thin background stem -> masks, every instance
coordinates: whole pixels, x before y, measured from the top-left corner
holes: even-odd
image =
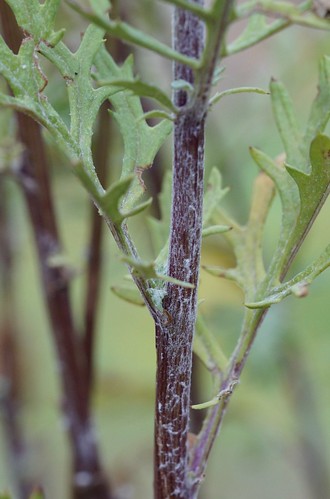
[[[93,362],[97,314],[101,283],[102,267],[102,239],[104,224],[103,220],[95,206],[91,205],[91,216],[88,256],[88,260],[86,282],[86,294],[84,310],[85,314],[84,347],[86,358],[86,381],[89,393],[89,398],[93,384]],[[110,128],[110,119],[108,111],[108,104],[104,103],[100,108],[98,128],[95,143],[95,165],[100,182],[104,186],[106,183],[108,175],[109,144]]]
[[[74,462],[73,495],[76,499],[83,499],[94,495],[101,499],[109,499],[108,487],[101,471],[95,437],[90,418],[85,360],[74,322],[69,295],[69,283],[70,277],[66,268],[62,265],[56,266],[51,265],[50,259],[61,252],[61,248],[50,184],[49,167],[39,125],[28,116],[17,113],[17,121],[19,138],[25,149],[20,167],[16,173],[17,180],[22,190],[27,206],[35,239],[42,281],[43,290],[60,367],[64,400],[63,408],[67,422]],[[18,51],[22,37],[11,11],[6,3],[0,0],[0,9],[4,38],[14,52]]]
[[[13,484],[17,498],[24,499],[31,489],[31,485],[28,481],[24,470],[27,454],[24,437],[19,416],[20,394],[20,381],[18,361],[17,328],[14,318],[15,314],[14,283],[13,284],[14,251],[12,234],[10,229],[11,221],[10,199],[6,179],[0,175],[0,284],[1,306],[0,331],[0,370],[1,384],[0,407],[2,418],[3,430],[6,444],[9,470],[12,476]]]

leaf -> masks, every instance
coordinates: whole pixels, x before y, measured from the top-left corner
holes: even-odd
[[[124,218],[123,214],[121,213],[120,206],[120,202],[122,197],[126,194],[129,189],[134,177],[130,176],[123,179],[113,183],[107,190],[100,202],[102,208],[106,215],[110,217],[110,218],[114,224],[121,224]]]
[[[276,251],[273,256],[272,261],[268,270],[268,274],[274,277],[279,278],[280,273],[286,259],[292,233],[297,223],[300,209],[300,205],[299,192],[297,186],[285,168],[275,162],[264,153],[254,148],[250,148],[250,154],[259,167],[273,180],[279,193],[282,206],[282,215],[280,235]]]
[[[83,9],[73,0],[66,0],[66,3],[85,18],[103,29],[114,37],[131,44],[145,48],[171,60],[175,60],[192,68],[196,69],[199,67],[199,63],[196,59],[188,57],[172,49],[168,46],[160,42],[155,38],[137,29],[122,21],[107,19],[105,12],[101,13],[99,8],[96,12],[88,12]]]
[[[207,237],[211,235],[222,234],[231,230],[232,230],[232,227],[225,225],[213,225],[202,230],[202,236],[203,238]]]
[[[37,43],[41,40],[52,40],[53,43],[63,35],[63,31],[54,33],[53,29],[55,20],[60,4],[60,0],[47,0],[42,4],[37,0],[6,0],[6,1],[13,11],[18,24],[25,32],[33,37],[35,42]]]
[[[191,405],[191,408],[195,410],[202,410],[216,405],[219,404],[220,400],[217,395],[214,398],[206,402],[198,404]]]
[[[134,179],[134,175],[132,175],[113,183],[107,190],[105,194],[100,199],[100,205],[105,213],[115,225],[120,225],[124,220],[137,214],[149,207],[152,201],[151,198],[146,201],[135,206],[130,211],[124,211],[120,208],[122,204],[121,199],[127,194]]]
[[[209,106],[211,107],[215,104],[219,102],[223,97],[230,95],[242,93],[255,93],[263,95],[269,95],[270,92],[260,88],[256,87],[237,87],[239,88],[234,88],[230,89],[220,92],[216,93],[209,101]]]
[[[204,195],[203,216],[203,227],[207,226],[216,210],[219,206],[220,202],[229,189],[228,188],[222,189],[221,184],[221,175],[217,168],[213,167],[209,176],[206,186]]]
[[[203,265],[202,268],[208,273],[213,276],[227,279],[236,282],[244,291],[244,283],[242,278],[241,273],[237,268],[227,268],[216,266]]]
[[[175,115],[167,113],[167,112],[160,110],[156,109],[151,111],[150,111],[143,114],[137,121],[138,122],[143,120],[154,119],[161,118],[159,119],[164,119],[168,120],[172,122],[175,121]]]
[[[118,297],[129,303],[140,306],[144,306],[146,304],[143,300],[141,295],[136,287],[135,288],[126,286],[112,286],[111,289],[114,294]]]
[[[164,92],[158,87],[154,85],[148,84],[138,79],[132,80],[116,80],[111,80],[108,82],[99,81],[100,86],[108,86],[106,85],[115,86],[121,88],[124,90],[130,90],[135,95],[142,97],[147,97],[155,100],[161,104],[166,108],[175,113],[177,110],[170,99],[165,92]]]
[[[202,6],[201,6],[197,3],[193,3],[186,0],[163,0],[163,1],[174,5],[181,8],[189,11],[207,22],[212,20],[212,12],[211,12],[207,10]]]
[[[193,346],[194,352],[199,358],[210,372],[217,373],[224,372],[228,364],[228,360],[220,347],[219,343],[205,323],[205,322],[200,314],[198,314]]]
[[[195,90],[194,89],[193,85],[189,82],[183,79],[179,79],[171,82],[171,85],[172,89],[177,91],[181,90],[191,93]]]
[[[235,387],[238,383],[238,380],[234,380],[230,382],[229,382],[226,387],[222,388],[218,394],[212,399],[210,401],[199,404],[193,405],[191,407],[192,409],[199,410],[211,407],[217,405],[221,400],[230,396],[231,396]]]
[[[304,156],[301,148],[302,140],[302,134],[299,130],[293,110],[292,102],[283,84],[275,79],[271,79],[270,88],[274,115],[278,131],[279,131],[286,155],[286,163],[290,165],[301,169],[307,164],[308,158]]]
[[[126,262],[131,268],[133,273],[137,274],[145,279],[157,279],[175,284],[182,287],[187,288],[193,289],[195,287],[193,284],[176,279],[166,275],[158,274],[156,270],[155,261],[148,262],[134,259],[125,255],[122,258],[124,262]]]
[[[303,141],[302,147],[307,149],[306,150],[305,154],[308,155],[308,150],[313,139],[319,134],[323,132],[330,118],[330,58],[327,56],[323,56],[320,61],[319,66],[319,80],[318,93],[312,105]]]
[[[290,23],[286,20],[281,19],[268,23],[265,16],[261,14],[253,14],[249,16],[247,26],[241,35],[228,45],[224,55],[228,56],[241,51],[256,44],[266,38],[279,31]]]
[[[164,120],[154,127],[149,126],[143,118],[144,112],[139,98],[128,91],[123,91],[110,96],[110,100],[114,108],[113,115],[119,126],[123,138],[124,146],[124,153],[121,177],[123,179],[133,174],[134,178],[124,199],[122,208],[129,211],[133,208],[145,189],[142,177],[144,170],[151,167],[157,153],[172,129],[172,123],[168,120]],[[114,62],[110,55],[106,51],[103,46],[97,56],[95,61],[97,68],[97,79],[105,81],[114,79],[133,80],[133,58],[129,57],[125,62],[123,66],[119,68]]]
[[[276,287],[271,290],[269,295],[255,302],[251,302],[245,303],[245,306],[252,309],[263,308],[267,308],[282,301],[286,297],[292,294],[298,297],[303,297],[307,295],[307,286],[312,283],[315,278],[326,269],[330,267],[330,243],[319,257],[303,271],[287,282]]]
[[[46,99],[41,94],[46,82],[45,78],[38,64],[35,53],[35,42],[31,39],[27,39],[23,42],[17,55],[13,54],[0,35],[0,73],[6,80],[12,91],[14,97],[5,95],[0,93],[0,105],[22,112],[30,116],[48,129],[55,138],[59,146],[67,153],[74,155],[76,151],[74,142],[64,122]]]
[[[295,241],[303,237],[315,219],[329,194],[330,190],[330,138],[324,135],[319,135],[311,142],[310,150],[311,172],[307,174],[291,167],[287,166],[287,170],[298,186],[301,206],[297,225],[292,236],[292,241]]]

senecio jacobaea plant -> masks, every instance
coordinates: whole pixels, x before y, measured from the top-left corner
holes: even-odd
[[[157,355],[155,420],[154,497],[158,499],[174,498],[195,499],[205,475],[207,460],[233,392],[239,380],[258,329],[269,308],[291,294],[302,297],[315,277],[330,265],[330,245],[304,270],[285,282],[285,277],[295,256],[329,193],[330,175],[330,138],[323,134],[330,115],[330,57],[323,56],[319,68],[319,88],[304,132],[298,127],[288,92],[280,81],[272,80],[268,90],[246,87],[214,92],[223,69],[220,65],[224,59],[257,43],[294,24],[329,30],[330,24],[308,0],[295,4],[286,1],[254,0],[237,5],[231,0],[213,0],[208,8],[202,0],[164,0],[173,7],[173,43],[172,48],[112,15],[112,5],[106,0],[91,0],[88,8],[72,0],[66,2],[81,16],[90,22],[75,53],[62,42],[64,30],[55,31],[54,24],[61,0],[6,0],[25,36],[16,54],[9,47],[4,38],[0,38],[0,73],[7,83],[11,93],[0,92],[0,105],[28,115],[45,128],[68,159],[74,174],[90,196],[107,225],[137,288],[117,287],[114,291],[127,301],[145,304],[154,321]],[[208,111],[227,95],[242,92],[253,92],[270,95],[276,124],[283,143],[283,160],[274,160],[258,149],[250,148],[251,156],[261,171],[255,182],[247,225],[239,225],[221,208],[221,200],[225,193],[218,170],[213,168],[204,190],[204,132]],[[234,280],[244,291],[245,315],[236,347],[227,359],[198,309],[198,286],[202,237],[220,233],[230,242],[236,257],[236,268],[205,267],[211,274]],[[59,332],[54,338],[59,357],[62,361],[62,383],[69,436],[73,451],[76,489],[83,489],[86,497],[113,497],[105,482],[96,490],[77,478],[102,474],[88,409],[89,397],[79,379],[79,367],[71,362],[65,349],[65,339]],[[155,157],[167,137],[173,132],[173,160],[172,177],[165,175],[162,198],[163,220],[149,219],[152,236],[159,252],[154,261],[147,261],[138,254],[126,221],[146,209],[152,200],[140,201],[144,191],[143,172],[152,166]],[[103,184],[96,172],[91,149],[93,127],[102,102],[109,100],[123,140],[124,151],[120,179],[109,186]],[[152,51],[173,62],[172,98],[158,87],[135,76],[133,55],[118,65],[104,46],[105,35]],[[57,68],[66,84],[71,122],[66,124],[44,95],[48,80],[40,62],[44,57]],[[190,399],[193,348],[213,377],[214,398],[191,408]],[[263,229],[276,191],[283,205],[279,240],[267,269],[263,260]],[[208,409],[199,434],[188,440],[190,410]],[[245,28],[234,41],[227,43],[226,33],[229,26],[242,18],[248,20]],[[140,101],[141,96],[153,99],[161,106],[145,114]],[[147,118],[158,118],[159,124],[150,127]]]

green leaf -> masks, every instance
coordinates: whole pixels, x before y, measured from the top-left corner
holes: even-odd
[[[237,87],[239,88],[234,88],[230,89],[220,92],[216,93],[209,101],[209,106],[211,107],[215,104],[219,102],[223,97],[230,95],[242,93],[255,93],[263,95],[268,95],[271,93],[270,92],[260,88],[256,87]]]
[[[161,104],[166,108],[175,113],[178,112],[176,108],[173,104],[170,98],[167,94],[158,88],[157,86],[145,83],[138,79],[132,81],[128,80],[113,80],[106,82],[101,81],[98,83],[102,86],[106,86],[106,85],[119,87],[124,90],[129,90],[135,95],[142,97],[147,97],[155,100]]]
[[[319,76],[318,93],[312,105],[303,141],[302,147],[305,148],[304,155],[308,154],[308,150],[313,139],[319,134],[323,132],[330,118],[330,58],[327,56],[323,56],[320,61],[319,66]]]
[[[304,167],[307,163],[308,158],[304,156],[301,148],[302,140],[302,134],[300,131],[294,114],[292,102],[283,84],[277,80],[271,79],[270,87],[273,110],[276,123],[284,148],[286,155],[286,163],[292,166],[300,168]]]
[[[191,407],[192,409],[199,410],[211,407],[216,405],[223,399],[228,397],[232,394],[235,387],[238,383],[238,380],[235,380],[231,382],[224,388],[212,399],[210,401],[199,404],[193,405]]]
[[[203,265],[202,268],[208,273],[213,276],[227,279],[236,282],[244,291],[244,282],[241,275],[240,271],[236,268],[227,268],[216,266]]]
[[[135,286],[135,288],[126,286],[112,286],[111,289],[114,294],[118,297],[129,303],[140,306],[144,306],[145,304],[140,293],[139,292]]]
[[[286,297],[292,294],[297,297],[304,297],[308,294],[307,287],[317,276],[325,270],[330,267],[330,243],[320,256],[310,265],[303,271],[287,282],[272,289],[269,295],[258,301],[245,303],[245,306],[252,309],[263,308],[267,308],[282,301]]]
[[[75,156],[76,150],[75,144],[65,124],[58,114],[44,97],[41,93],[47,82],[39,65],[35,50],[35,42],[31,39],[27,39],[23,42],[17,55],[13,54],[0,36],[0,73],[7,81],[13,93],[14,97],[4,95],[0,93],[0,105],[22,112],[30,116],[48,129],[55,138],[59,146],[67,153]]]
[[[196,3],[190,2],[186,0],[163,0],[164,2],[172,4],[183,9],[187,10],[191,12],[205,21],[208,22],[212,21],[213,17],[212,16],[212,12],[208,10]]]
[[[66,0],[67,3],[76,11],[82,15],[82,16],[103,29],[114,37],[131,44],[145,48],[171,60],[175,60],[192,68],[196,69],[199,67],[199,63],[196,59],[188,57],[172,49],[151,36],[137,29],[122,21],[107,19],[106,12],[100,13],[99,9],[95,13],[88,12],[83,9],[73,0]]]
[[[330,138],[324,135],[319,135],[311,142],[310,150],[311,172],[308,174],[288,166],[287,170],[298,186],[301,206],[297,225],[292,236],[292,242],[304,237],[319,212],[330,192]]]
[[[134,179],[134,175],[130,175],[113,183],[107,190],[104,195],[100,197],[99,203],[106,216],[108,216],[115,225],[120,225],[124,220],[137,214],[145,210],[152,202],[152,197],[146,201],[135,206],[128,211],[122,210],[121,207],[123,205],[122,198],[127,194]]]
[[[282,206],[282,217],[280,235],[278,245],[267,273],[278,279],[283,265],[286,260],[287,251],[290,246],[290,240],[293,231],[297,223],[300,209],[300,205],[299,192],[297,186],[283,165],[278,164],[262,152],[254,148],[250,148],[250,154],[259,167],[273,180],[279,193]]]
[[[167,112],[160,110],[157,109],[144,113],[141,117],[137,119],[137,122],[144,120],[153,119],[164,119],[173,122],[175,121],[175,115],[167,113]]]
[[[172,123],[167,120],[164,120],[154,127],[150,127],[143,118],[144,112],[139,98],[128,90],[109,96],[114,109],[113,115],[119,126],[123,138],[124,146],[124,153],[121,177],[123,179],[134,174],[134,179],[124,200],[122,208],[129,212],[146,189],[145,188],[142,177],[144,170],[151,167],[157,153],[172,129]],[[98,73],[97,78],[104,81],[113,79],[128,80],[133,80],[133,58],[129,57],[125,62],[123,66],[119,68],[103,47],[99,52],[95,61]]]
[[[231,230],[232,228],[231,226],[223,225],[212,225],[202,230],[202,236],[203,238],[207,237],[211,235],[222,234]]]
[[[53,31],[54,22],[60,5],[60,0],[47,0],[42,4],[37,0],[6,0],[6,1],[14,12],[17,23],[25,32],[33,37],[35,42],[37,43],[41,40],[54,41],[63,35],[62,31],[55,33]]]
[[[187,288],[193,289],[195,287],[193,284],[176,279],[166,275],[159,274],[156,270],[156,266],[154,261],[148,262],[134,259],[125,255],[121,258],[131,267],[133,273],[137,274],[145,279],[156,279],[172,283],[182,287]]]
[[[199,313],[196,323],[196,329],[193,348],[195,353],[210,372],[217,373],[224,372],[228,364],[228,360],[222,350],[217,339],[214,336],[210,330],[206,325],[200,314]]]
[[[218,396],[215,396],[214,398],[206,402],[198,404],[191,405],[191,408],[195,410],[201,410],[209,408],[218,404],[219,404],[220,400]]]
[[[120,202],[122,198],[128,191],[132,182],[134,178],[132,175],[113,183],[109,188],[101,199],[100,203],[102,208],[106,215],[110,217],[111,221],[115,224],[121,224],[124,218],[123,214],[121,213],[120,206]]]
[[[268,23],[265,16],[261,14],[251,14],[248,19],[248,23],[242,34],[231,43],[227,47],[224,55],[228,56],[246,49],[281,30],[290,23],[286,20],[281,19]]]
[[[223,189],[221,185],[221,175],[219,171],[216,167],[213,167],[209,176],[206,186],[204,195],[203,216],[203,227],[207,226],[211,220],[215,212],[219,206],[220,202],[229,189],[227,188]]]
[[[191,93],[195,90],[194,89],[193,85],[189,82],[183,79],[179,79],[171,82],[171,87],[174,88],[172,89],[177,91],[181,90]]]

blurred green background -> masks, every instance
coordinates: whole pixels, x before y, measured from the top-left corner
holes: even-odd
[[[324,489],[330,471],[330,390],[330,272],[318,277],[305,300],[289,297],[285,302],[273,307],[261,328],[240,383],[231,403],[209,463],[206,480],[201,490],[201,499],[318,499],[330,497],[330,488]],[[146,310],[124,302],[112,294],[110,287],[121,283],[126,271],[110,235],[106,230],[103,245],[103,278],[98,320],[94,406],[95,421],[105,469],[117,489],[119,499],[152,499],[152,464],[155,361],[153,326]],[[20,403],[19,416],[28,448],[27,473],[44,486],[49,499],[67,498],[69,453],[59,410],[60,398],[58,371],[41,292],[34,245],[22,198],[18,189],[9,179],[3,179],[10,194],[12,236],[15,242],[15,302],[19,363]],[[274,157],[283,151],[272,117],[270,99],[266,96],[248,94],[229,97],[213,110],[208,123],[207,154],[207,173],[214,164],[221,169],[224,185],[231,187],[224,203],[242,224],[247,216],[252,184],[258,171],[247,153],[249,145],[257,146]],[[317,90],[317,68],[320,55],[329,53],[329,34],[298,28],[292,28],[258,46],[224,61],[226,68],[221,84],[221,89],[249,85],[267,88],[271,76],[281,79],[291,93],[300,123],[304,126],[312,100]],[[53,143],[47,137],[52,164],[53,185],[65,252],[77,271],[71,288],[77,317],[83,317],[82,313],[89,214],[90,205],[86,195]],[[200,295],[208,322],[229,355],[239,333],[243,310],[241,292],[232,284],[202,272]],[[125,2],[127,15],[137,25],[154,32],[163,40],[170,40],[170,10],[151,1]],[[292,272],[297,272],[317,256],[329,241],[330,206],[327,202],[297,257]],[[139,50],[135,55],[138,72],[146,80],[158,83],[169,91],[172,66],[152,54]],[[233,264],[233,257],[221,236],[212,236],[203,247],[203,264]],[[85,23],[63,5],[58,26],[67,25],[66,41],[73,48],[77,46]],[[276,245],[280,215],[278,200],[275,200],[265,233],[265,257],[267,262]],[[152,255],[151,241],[144,217],[138,217],[130,225],[141,254],[147,257]],[[47,88],[49,99],[64,116],[68,116],[65,88],[55,73]],[[117,178],[121,154],[121,144],[116,132],[108,139],[111,145],[110,178]],[[10,473],[5,446],[0,446],[0,490],[11,488]],[[198,366],[200,403],[212,397],[207,374]],[[171,144],[169,140],[162,153],[161,165],[170,166]],[[241,28],[235,25],[231,37]]]

